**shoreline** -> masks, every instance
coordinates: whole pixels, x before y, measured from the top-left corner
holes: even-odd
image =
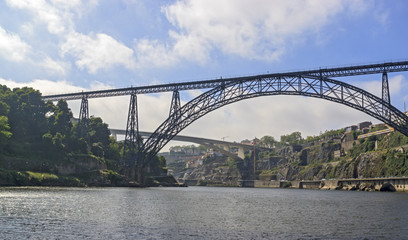
[[[298,180],[288,181],[284,180],[282,181],[272,180],[268,181],[262,180],[253,180],[241,181],[241,185],[244,187],[265,188],[283,188],[306,189],[336,190],[361,191],[377,191],[400,192],[408,192],[408,177],[389,177],[387,178],[372,178],[350,179],[333,179],[325,180],[327,179],[317,180]]]
[[[0,169],[0,187],[79,187],[134,187],[138,188],[149,187],[184,187],[187,185],[178,183],[172,176],[152,177],[147,185],[143,186],[136,182],[128,179],[124,176],[107,171],[92,171],[87,173],[83,173],[79,175],[61,175],[52,173],[24,171]]]

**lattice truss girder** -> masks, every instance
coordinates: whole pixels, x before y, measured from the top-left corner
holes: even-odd
[[[374,74],[388,72],[397,72],[408,71],[408,61],[403,61],[401,62],[393,62],[355,66],[350,66],[334,68],[327,68],[295,72],[287,73],[278,73],[266,74],[255,76],[220,79],[192,82],[179,83],[150,86],[132,87],[128,88],[93,91],[78,93],[57,94],[55,95],[43,96],[44,100],[58,101],[60,99],[70,100],[81,99],[83,94],[86,94],[88,98],[92,98],[116,96],[129,95],[133,93],[140,94],[167,92],[178,90],[205,89],[215,88],[226,84],[235,83],[238,81],[246,81],[250,78],[256,78],[258,77],[263,79],[262,82],[267,78],[274,79],[282,75],[312,76],[314,77],[327,78],[351,76],[359,75]]]
[[[194,99],[180,108],[178,115],[173,114],[165,121],[159,127],[145,143],[142,148],[148,156],[154,155],[178,133],[193,122],[204,115],[218,108],[231,103],[246,99],[260,96],[275,95],[300,95],[320,98],[343,104],[364,112],[386,123],[404,134],[408,136],[408,117],[397,109],[378,97],[364,90],[336,80],[311,76],[283,76],[263,78],[257,78],[226,84],[208,91]],[[387,108],[387,114],[383,114],[383,108]]]

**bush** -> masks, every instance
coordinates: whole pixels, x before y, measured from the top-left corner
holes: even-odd
[[[288,188],[292,186],[291,182],[285,182],[282,184],[282,188]]]

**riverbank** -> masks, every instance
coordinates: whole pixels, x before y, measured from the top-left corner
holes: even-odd
[[[285,188],[308,189],[336,190],[363,191],[387,191],[408,192],[408,177],[390,177],[388,178],[372,178],[350,179],[333,179],[327,180],[325,179],[313,181],[303,181],[299,180],[293,181],[277,181],[251,180],[241,181],[241,186],[244,187],[267,188]]]
[[[180,184],[171,176],[155,177],[150,177],[147,186],[142,186],[136,182],[130,181],[124,176],[110,170],[104,170],[92,171],[76,175],[61,175],[50,173],[27,171],[4,170],[0,168],[0,186],[52,186],[75,187],[182,187],[186,185]]]

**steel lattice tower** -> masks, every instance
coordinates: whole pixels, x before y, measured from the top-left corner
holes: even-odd
[[[136,153],[136,150],[140,148],[141,143],[141,139],[139,133],[138,118],[137,99],[137,95],[136,93],[132,93],[131,95],[129,107],[128,117],[124,144],[122,164],[129,163]]]
[[[78,127],[79,127],[78,131],[79,135],[80,138],[84,138],[85,140],[88,144],[88,148],[90,147],[89,124],[89,114],[88,99],[87,95],[83,95],[82,97],[80,110]]]
[[[391,104],[390,99],[389,85],[388,81],[388,77],[387,72],[384,71],[382,77],[382,100],[386,102],[388,106]],[[388,107],[383,107],[383,115],[388,118],[389,118],[389,114]]]
[[[170,109],[169,116],[170,116],[175,113],[179,113],[178,109],[179,110],[181,106],[180,99],[179,91],[177,89],[173,91],[173,94]]]

